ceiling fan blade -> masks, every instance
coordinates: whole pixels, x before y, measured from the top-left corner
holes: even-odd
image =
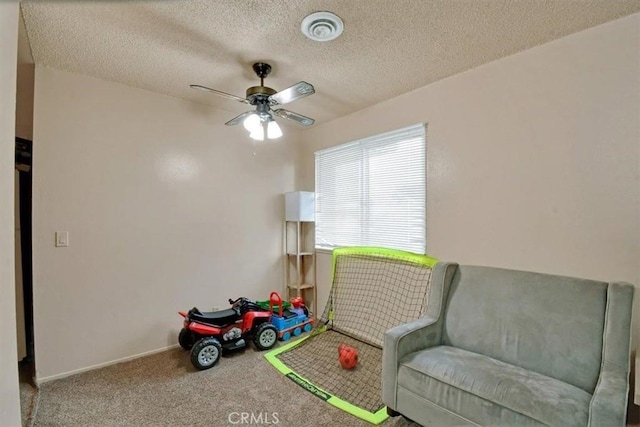
[[[225,123],[225,125],[230,126],[236,125],[240,123],[247,117],[256,112],[251,110],[252,111],[247,111],[237,116]]]
[[[197,90],[208,92],[224,97],[230,99],[245,103],[249,103],[246,99],[214,89],[199,85],[191,84],[190,87]]]
[[[284,104],[289,103],[298,99],[314,94],[315,92],[314,86],[304,81],[300,81],[292,86],[281,91],[269,97],[269,100],[272,105],[280,105]]]
[[[293,112],[283,109],[278,109],[276,110],[272,110],[274,114],[282,118],[290,120],[302,125],[306,126],[310,126],[314,124],[315,120],[306,116]]]

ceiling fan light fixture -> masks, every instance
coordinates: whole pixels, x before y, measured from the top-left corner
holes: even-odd
[[[255,113],[254,113],[245,118],[243,122],[243,127],[248,131],[251,133],[261,128],[261,120],[259,115]]]
[[[344,27],[343,21],[336,15],[330,12],[323,11],[313,13],[304,18],[301,24],[301,30],[305,36],[312,40],[320,42],[324,42],[332,40],[338,37],[342,34]]]
[[[270,139],[276,139],[282,137],[283,134],[281,129],[276,121],[272,119],[268,122],[267,129],[267,138]]]
[[[261,125],[249,133],[250,138],[259,141],[264,141],[265,137],[265,132],[264,127]]]

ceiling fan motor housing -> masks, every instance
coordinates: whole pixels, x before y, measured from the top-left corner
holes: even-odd
[[[246,98],[251,105],[257,105],[265,103],[268,104],[268,97],[278,92],[271,88],[264,86],[264,80],[270,73],[272,69],[271,64],[260,62],[258,62],[253,64],[252,68],[256,74],[260,79],[260,86],[254,86],[247,89],[246,94]]]
[[[247,89],[246,94],[246,98],[251,105],[255,105],[259,104],[263,102],[268,104],[268,97],[276,93],[276,90],[269,87],[263,86],[254,86]]]

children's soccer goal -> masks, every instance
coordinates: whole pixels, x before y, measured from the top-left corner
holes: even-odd
[[[437,260],[428,256],[384,248],[354,247],[333,250],[332,277],[332,287],[324,312],[316,327],[308,336],[278,348],[266,354],[267,360],[285,375],[315,395],[339,408],[374,424],[378,424],[387,418],[386,409],[381,400],[381,382],[382,348],[384,333],[390,328],[420,318],[426,311],[430,286],[431,272]],[[343,369],[338,360],[338,347],[341,343],[355,347],[358,353],[358,366],[352,370]]]

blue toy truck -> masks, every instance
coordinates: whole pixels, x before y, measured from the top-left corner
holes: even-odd
[[[309,317],[308,309],[305,307],[301,298],[296,298],[292,299],[290,308],[286,309],[283,308],[284,305],[280,294],[276,292],[272,292],[269,301],[269,307],[271,314],[270,322],[276,327],[278,338],[283,341],[287,341],[293,336],[298,336],[303,332],[308,332],[312,330],[313,326],[313,319]]]

